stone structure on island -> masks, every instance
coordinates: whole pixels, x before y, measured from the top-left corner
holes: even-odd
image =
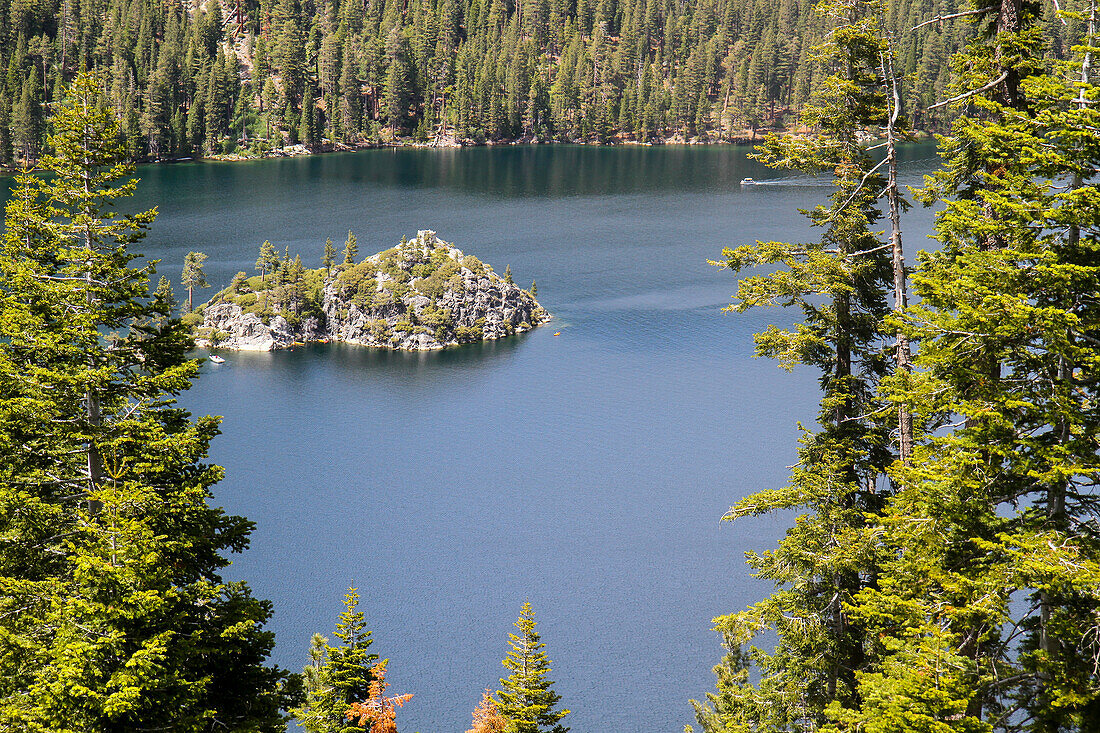
[[[284,260],[275,273],[249,279],[240,272],[232,285],[217,294],[190,317],[197,346],[237,350],[267,351],[287,348],[297,343],[331,341],[402,350],[429,350],[466,343],[496,339],[529,330],[551,319],[532,294],[512,283],[508,272],[503,278],[480,260],[439,239],[433,231],[421,230],[416,238],[357,262],[335,266],[331,271],[303,269],[297,261]]]

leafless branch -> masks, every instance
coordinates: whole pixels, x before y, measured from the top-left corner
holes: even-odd
[[[828,224],[848,206],[860,191],[870,176],[872,175],[887,162],[885,159],[877,164],[864,175],[859,183],[848,197],[823,224]]]
[[[928,111],[942,107],[962,100],[988,90],[1003,82],[1009,76],[1006,70],[997,78],[977,89],[969,91],[947,100],[934,104],[927,108]]]
[[[984,14],[993,8],[984,8],[982,9],[970,10],[952,14],[937,16],[912,28],[911,32],[931,24],[966,16]]]

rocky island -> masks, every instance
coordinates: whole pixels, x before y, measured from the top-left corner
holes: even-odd
[[[237,350],[267,351],[287,348],[297,343],[331,341],[402,350],[428,350],[503,337],[532,329],[552,318],[530,292],[515,285],[508,270],[502,278],[491,267],[438,238],[433,231],[421,230],[414,239],[356,262],[346,246],[344,264],[312,270],[302,267],[300,257],[282,259],[270,272],[249,278],[241,271],[230,285],[184,319],[191,325],[197,346]]]

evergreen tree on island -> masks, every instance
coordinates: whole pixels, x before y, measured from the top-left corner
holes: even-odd
[[[512,674],[500,680],[503,689],[497,693],[496,705],[498,710],[508,721],[507,733],[565,733],[570,729],[559,722],[571,711],[555,709],[561,698],[552,688],[553,682],[547,678],[551,663],[544,650],[545,646],[535,628],[537,624],[530,602],[525,602],[515,625],[519,633],[509,635],[511,649],[502,663]]]
[[[347,236],[343,252],[344,257],[343,264],[349,265],[354,263],[358,253],[357,239],[353,232],[349,229]]]
[[[185,356],[192,343],[177,320],[169,318],[167,297],[148,297],[154,262],[135,268],[129,246],[141,239],[157,213],[119,214],[118,208],[135,190],[113,110],[99,105],[99,88],[89,75],[78,76],[53,120],[44,178],[21,174],[7,208],[0,271],[0,531],[7,540],[0,544],[0,700],[0,729],[27,731],[218,730],[275,732],[285,730],[283,672],[264,663],[275,641],[262,627],[271,615],[271,604],[253,598],[245,583],[225,583],[219,573],[230,563],[223,554],[247,548],[252,523],[208,505],[210,487],[222,477],[222,469],[202,462],[219,427],[214,417],[191,418],[172,399],[195,379],[199,365]]]
[[[322,266],[325,270],[326,279],[331,275],[331,271],[335,263],[336,250],[335,249],[331,238],[326,238],[322,259]]]
[[[270,241],[265,240],[261,246],[259,256],[255,264],[255,269],[261,272],[261,282],[265,282],[267,272],[276,270],[279,264],[279,259],[276,250]]]
[[[188,290],[188,312],[193,311],[193,289],[209,287],[205,274],[204,265],[208,255],[200,252],[189,252],[185,257],[181,280],[181,284]]]
[[[170,318],[178,303],[176,299],[170,282],[167,277],[162,275],[153,294],[154,298],[159,299],[163,305],[165,310],[165,316]]]

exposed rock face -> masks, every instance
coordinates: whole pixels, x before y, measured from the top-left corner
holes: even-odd
[[[256,293],[224,290],[206,306],[196,340],[199,345],[242,350],[269,350],[285,348],[299,342],[330,340],[376,347],[410,350],[431,350],[461,343],[495,339],[528,330],[552,318],[530,293],[494,273],[492,269],[435,236],[433,231],[420,231],[416,239],[374,255],[357,264],[340,266],[326,279],[323,271],[310,271],[323,281],[319,303],[312,303],[318,315],[303,317],[294,327],[281,315],[270,316],[266,322],[257,312],[249,312],[236,301],[247,303],[252,310],[262,310],[268,300],[293,301],[294,297],[273,288]]]
[[[217,344],[220,348],[249,351],[267,351],[289,347],[294,340],[288,322],[281,316],[275,316],[269,324],[264,324],[260,317],[253,313],[245,313],[241,307],[234,303],[225,302],[212,305],[205,309],[203,327],[219,333]],[[206,339],[201,345],[210,345],[210,340]]]

